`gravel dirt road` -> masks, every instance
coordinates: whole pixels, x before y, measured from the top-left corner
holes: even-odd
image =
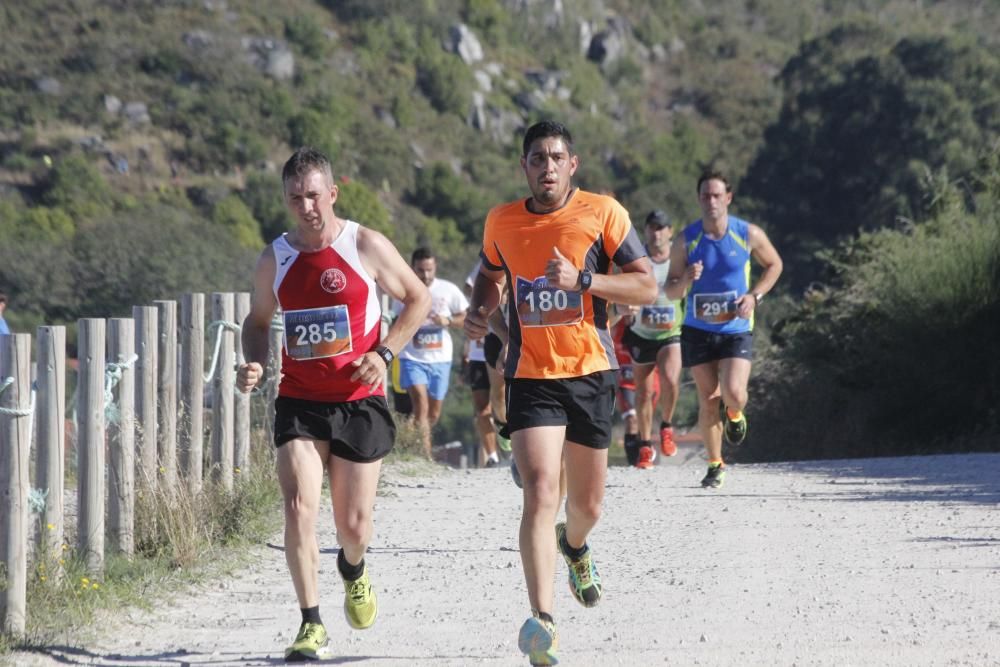
[[[647,472],[615,466],[609,474],[604,515],[590,540],[604,579],[605,595],[599,607],[585,610],[570,597],[560,560],[555,615],[560,632],[562,665],[732,665],[1000,665],[1000,455],[965,455],[730,466],[725,488],[712,492],[699,487],[705,464],[700,446],[685,442],[677,456]],[[516,646],[516,631],[529,612],[519,560],[517,535],[521,498],[506,469],[416,472],[401,464],[387,467],[376,511],[376,534],[367,560],[380,600],[380,618],[371,630],[351,631],[342,615],[343,590],[335,569],[336,542],[328,512],[320,520],[322,613],[333,640],[333,655],[325,664],[387,666],[527,665]],[[178,594],[151,612],[125,611],[81,646],[12,655],[15,665],[279,665],[299,622],[298,612],[278,535],[258,550],[255,563],[232,578]]]

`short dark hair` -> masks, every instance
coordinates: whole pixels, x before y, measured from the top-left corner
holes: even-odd
[[[570,154],[573,155],[573,140],[569,129],[559,122],[549,120],[545,120],[532,125],[526,132],[523,140],[522,151],[522,155],[526,157],[532,144],[537,140],[542,138],[555,137],[562,138]]]
[[[8,298],[6,294],[2,292],[0,292],[0,304],[6,304],[8,299]]]
[[[331,162],[325,154],[314,148],[307,146],[303,146],[296,150],[284,165],[282,172],[282,182],[285,183],[292,178],[304,176],[315,169],[326,175],[331,184],[333,180]]]
[[[653,209],[647,216],[645,220],[645,225],[647,226],[652,225],[660,227],[667,227],[671,225],[670,219],[666,212],[660,209]]]
[[[436,258],[430,248],[422,246],[415,249],[412,254],[411,259],[411,266],[419,261]]]
[[[723,182],[727,193],[731,191],[731,186],[728,179],[720,169],[714,168],[710,168],[703,171],[698,180],[696,191],[700,196],[701,187],[704,182],[711,180],[718,180]]]

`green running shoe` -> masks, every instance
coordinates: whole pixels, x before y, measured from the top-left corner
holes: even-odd
[[[344,580],[345,592],[344,611],[348,622],[354,629],[367,629],[373,625],[378,615],[378,607],[376,595],[372,588],[366,565],[362,575],[359,579],[352,581]]]
[[[511,443],[510,439],[497,434],[496,439],[498,447],[500,450],[506,453],[511,453]]]
[[[558,637],[554,623],[548,622],[532,616],[522,626],[519,632],[518,645],[520,650],[529,657],[529,661],[532,666],[548,666],[558,664],[557,652],[558,648]]]
[[[709,464],[706,476],[702,479],[701,483],[702,487],[709,488],[719,488],[723,486],[725,475],[725,466],[721,463]]]
[[[730,445],[737,446],[741,444],[746,437],[748,429],[748,424],[745,414],[741,413],[740,418],[734,421],[730,419],[727,412],[723,409],[724,435],[726,440]]]
[[[591,549],[587,547],[583,556],[578,559],[574,560],[567,554],[565,549],[569,546],[566,540],[566,523],[558,523],[556,529],[557,545],[569,568],[569,587],[576,600],[585,607],[592,607],[597,605],[602,595],[602,585],[600,575],[593,561]]]
[[[324,626],[319,623],[303,622],[294,643],[285,650],[285,662],[302,662],[319,659],[328,653],[329,638]]]

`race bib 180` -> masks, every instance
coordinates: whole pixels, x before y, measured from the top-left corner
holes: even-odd
[[[582,321],[583,316],[582,295],[580,291],[570,291],[549,287],[546,278],[542,276],[533,280],[528,280],[520,277],[516,277],[516,306],[519,320],[522,327],[552,326],[573,324]]]
[[[643,326],[649,329],[668,331],[673,329],[676,321],[676,311],[674,303],[660,306],[643,306],[640,312],[640,321]]]
[[[353,350],[348,310],[346,305],[290,311],[284,312],[284,324],[286,353],[293,359],[300,360],[333,357]]]
[[[729,291],[724,293],[704,294],[694,294],[694,306],[697,318],[706,323],[721,324],[732,320],[737,317],[735,302],[737,296],[735,291]]]

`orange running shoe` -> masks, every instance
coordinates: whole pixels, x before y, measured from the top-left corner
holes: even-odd
[[[667,457],[674,456],[677,452],[677,446],[674,440],[674,432],[672,427],[661,427],[660,432],[660,449],[662,454]]]
[[[644,469],[653,468],[656,456],[656,452],[652,445],[649,441],[645,441],[639,448],[639,453],[638,460],[636,464],[636,468]]]

